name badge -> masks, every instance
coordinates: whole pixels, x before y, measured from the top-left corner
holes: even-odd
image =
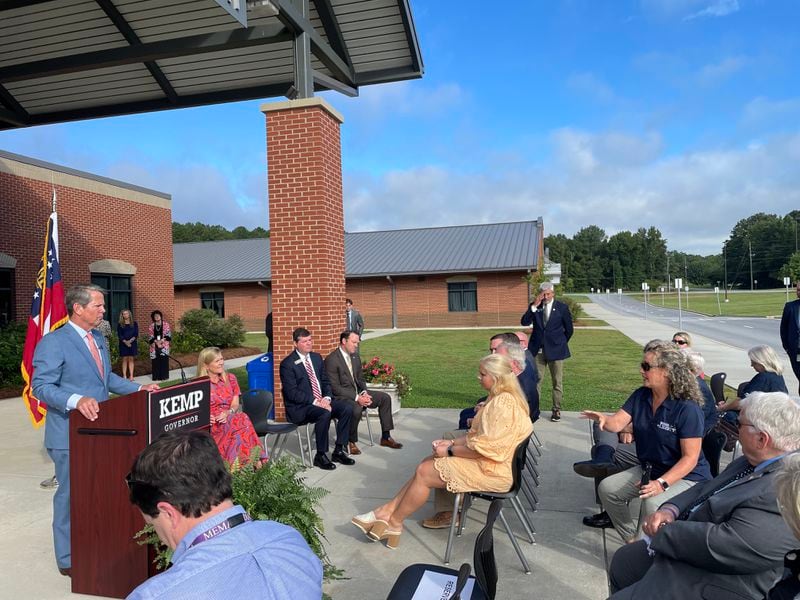
[[[660,429],[667,431],[674,434],[678,430],[673,426],[666,422],[662,421],[655,426]]]

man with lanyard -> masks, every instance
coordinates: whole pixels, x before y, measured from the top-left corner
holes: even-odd
[[[153,525],[161,541],[174,551],[171,568],[141,584],[127,598],[133,600],[144,600],[152,598],[222,600],[233,598],[266,598],[272,600],[318,600],[322,594],[322,564],[301,535],[294,528],[272,521],[253,521],[243,508],[232,503],[231,476],[213,440],[207,433],[198,431],[163,434],[136,458],[126,479],[130,500],[141,512],[146,523]]]
[[[800,449],[800,399],[781,392],[754,392],[742,400],[739,427],[743,456],[735,460],[717,477],[671,498],[645,520],[643,528],[646,539],[622,547],[614,554],[610,569],[612,600],[716,597],[721,598],[762,598],[782,573],[784,554],[795,547],[796,540],[782,518],[777,504],[774,479],[783,457]]]

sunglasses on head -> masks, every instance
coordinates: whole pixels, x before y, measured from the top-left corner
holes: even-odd
[[[687,341],[686,341],[682,339],[673,339],[672,342],[678,345],[684,346],[682,345],[687,345]]]
[[[646,372],[648,372],[652,369],[658,367],[655,365],[651,365],[648,363],[644,361],[643,360],[640,364],[641,369]]]
[[[126,476],[124,481],[131,495],[141,499],[146,499],[151,501],[156,500],[168,495],[166,492],[162,492],[158,487],[146,482],[134,479],[130,471]]]

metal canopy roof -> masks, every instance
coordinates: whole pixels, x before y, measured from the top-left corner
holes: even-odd
[[[331,89],[355,96],[359,86],[422,77],[423,66],[408,0],[145,0],[0,0],[0,130],[18,127],[268,97],[309,97],[316,91]]]

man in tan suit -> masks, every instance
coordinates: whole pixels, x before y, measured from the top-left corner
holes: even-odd
[[[353,411],[350,428],[349,449],[350,454],[357,455],[361,453],[357,445],[358,439],[358,426],[365,407],[378,409],[382,433],[381,446],[397,449],[403,448],[401,444],[392,439],[390,431],[394,428],[391,407],[391,399],[386,393],[377,391],[367,392],[360,361],[357,354],[360,338],[359,334],[351,330],[346,330],[340,334],[340,345],[325,358],[325,367],[335,400],[350,403]]]

